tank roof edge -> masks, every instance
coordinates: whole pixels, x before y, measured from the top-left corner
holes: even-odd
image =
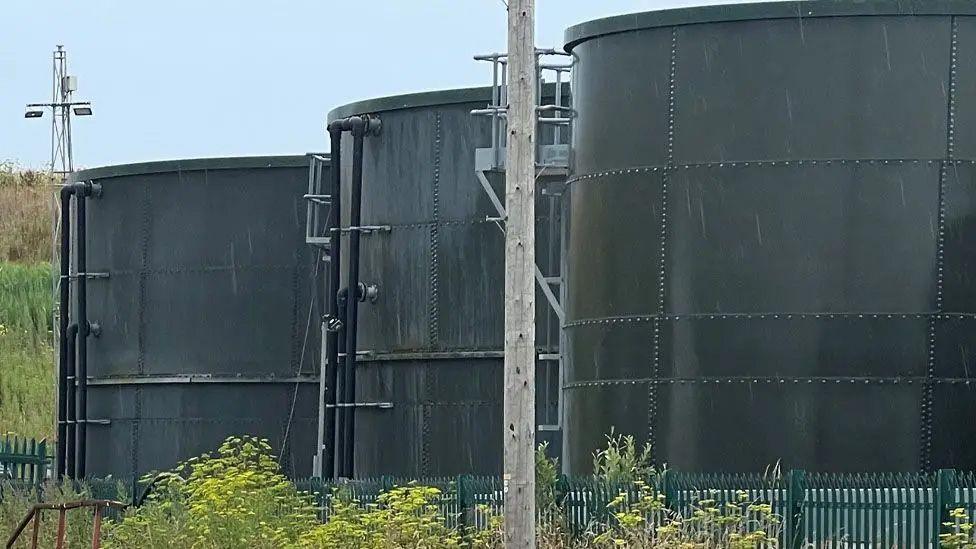
[[[308,163],[308,155],[280,155],[278,156],[255,156],[200,158],[166,160],[104,166],[80,170],[69,175],[67,181],[72,182],[135,175],[185,171],[264,168],[307,167]]]
[[[773,19],[847,16],[912,15],[976,15],[976,2],[968,0],[792,0],[790,1],[710,5],[643,12],[613,16],[579,23],[568,28],[564,36],[564,49],[568,52],[581,43],[600,36],[638,30],[691,24]]]
[[[491,101],[491,86],[456,88],[388,96],[366,99],[339,106],[331,110],[327,117],[328,121],[355,115],[368,114],[398,110],[467,103],[481,102],[486,103]],[[548,82],[543,85],[543,94],[548,95],[554,93],[555,83]],[[564,94],[569,92],[568,82],[563,82]]]

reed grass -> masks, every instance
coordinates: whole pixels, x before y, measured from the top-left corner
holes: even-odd
[[[30,437],[53,439],[56,374],[51,343],[50,327],[52,307],[51,269],[47,264],[25,265],[13,263],[0,263],[0,433],[12,432]]]
[[[12,164],[0,162],[0,261],[10,262],[35,263],[49,261],[51,256],[52,204],[54,189],[50,176],[46,173],[34,171],[17,171]]]

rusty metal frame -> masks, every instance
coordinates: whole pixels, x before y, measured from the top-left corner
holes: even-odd
[[[81,508],[93,508],[94,519],[92,539],[92,549],[99,549],[100,545],[102,514],[104,509],[110,507],[120,509],[127,508],[127,504],[112,500],[97,499],[93,500],[82,500],[64,503],[43,503],[35,504],[13,532],[6,543],[6,549],[11,549],[28,526],[32,524],[31,549],[37,549],[42,512],[46,510],[55,510],[59,511],[58,530],[56,541],[56,549],[64,549],[65,543],[67,510]]]

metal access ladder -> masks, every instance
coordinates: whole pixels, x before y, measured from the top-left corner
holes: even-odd
[[[540,128],[552,127],[551,139],[543,140],[541,131],[537,132],[538,139],[536,177],[556,178],[557,182],[542,188],[542,194],[558,197],[564,192],[568,170],[569,150],[568,135],[575,113],[570,105],[563,103],[563,88],[573,64],[570,54],[552,49],[537,49],[537,120]],[[507,53],[493,53],[473,57],[478,61],[490,62],[492,66],[492,101],[484,108],[471,111],[472,115],[489,117],[491,122],[491,146],[475,150],[475,171],[483,190],[493,206],[497,216],[487,218],[495,223],[504,235],[505,207],[489,181],[488,174],[494,172],[499,173],[505,170],[508,98]],[[562,295],[564,283],[562,272],[543,274],[537,263],[534,278],[561,326],[565,320],[565,312],[553,287]],[[538,361],[556,361],[563,372],[564,337],[560,334],[557,353],[538,353]],[[552,103],[545,103],[544,75],[554,74],[555,91]],[[558,419],[556,424],[538,425],[538,431],[559,431],[561,427]],[[560,392],[557,417],[562,418],[562,397]]]
[[[309,178],[308,189],[304,197],[308,204],[306,226],[306,243],[323,249],[325,260],[330,260],[328,252],[331,241],[331,235],[327,234],[327,222],[332,212],[332,197],[327,192],[328,181],[326,180],[327,168],[329,164],[329,158],[323,155],[311,153],[307,155],[309,159]]]

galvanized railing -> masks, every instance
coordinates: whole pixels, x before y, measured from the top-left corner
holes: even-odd
[[[572,107],[565,103],[564,85],[569,83],[568,76],[572,68],[572,61],[562,62],[571,55],[554,49],[536,49],[536,67],[538,87],[536,101],[537,123],[541,125],[552,125],[553,129],[550,139],[537,138],[539,167],[545,169],[562,169],[566,167],[566,156],[559,152],[566,148],[567,133],[562,130],[571,126],[574,114]],[[475,56],[474,60],[490,62],[492,66],[491,101],[486,107],[472,110],[471,115],[488,117],[490,121],[491,135],[490,147],[483,149],[489,157],[483,161],[480,152],[476,153],[476,164],[483,170],[504,169],[507,138],[508,85],[508,53],[491,53]],[[545,75],[554,74],[555,91],[552,103],[547,102],[544,92]]]

